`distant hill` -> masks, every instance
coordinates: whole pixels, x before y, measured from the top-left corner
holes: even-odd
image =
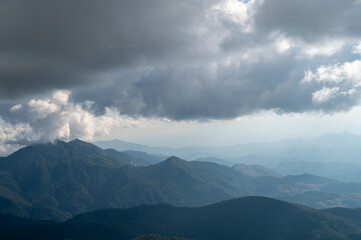
[[[339,207],[352,208],[360,208],[361,198],[361,193],[342,194],[332,193],[321,191],[307,191],[303,193],[281,198],[280,199],[288,202],[297,203],[301,204],[320,209],[329,208]]]
[[[141,235],[152,234],[167,236],[176,236],[201,240],[217,240],[221,239],[234,240],[244,239],[255,240],[261,239],[266,240],[310,240],[357,240],[361,238],[361,230],[359,226],[346,218],[333,215],[317,210],[264,197],[248,197],[239,199],[230,200],[199,208],[178,208],[167,205],[143,206],[127,209],[105,209],[79,215],[65,222],[42,227],[27,228],[15,231],[0,232],[0,236],[4,239],[100,239],[118,239],[129,240]],[[139,239],[148,239],[144,237]],[[158,237],[157,239],[165,239]]]
[[[337,179],[343,181],[361,181],[361,164],[355,161],[353,162],[346,162],[348,159],[345,154],[345,161],[341,161],[337,162],[336,161],[328,162],[323,162],[318,158],[304,158],[301,160],[296,158],[292,159],[288,158],[283,158],[279,160],[279,162],[270,165],[269,167],[275,170],[283,175],[291,174],[296,175],[302,174],[306,172],[316,175],[321,176]],[[260,162],[267,162],[266,158]]]
[[[292,182],[306,183],[319,184],[332,184],[339,183],[339,181],[333,179],[322,177],[321,177],[306,173],[299,175],[288,175],[282,178],[285,180]]]
[[[135,166],[142,166],[149,165],[149,163],[147,161],[133,157],[133,156],[124,152],[120,152],[113,149],[105,149],[104,151],[106,154],[106,156],[119,161],[123,163]]]
[[[158,163],[163,161],[167,159],[170,156],[164,155],[160,155],[150,154],[145,152],[128,150],[127,151],[123,151],[123,152],[142,162],[146,165],[150,165]]]
[[[325,208],[327,208],[337,206],[342,206],[342,202],[337,202],[337,205],[333,205],[333,201],[332,200],[336,199],[340,200],[343,196],[339,194],[319,191],[308,191],[303,193],[281,198],[282,200],[293,203],[298,203],[320,209]]]
[[[128,150],[144,152],[154,154],[160,154],[169,155],[167,156],[173,155],[172,150],[171,148],[163,147],[152,147],[150,146],[133,143],[122,141],[118,139],[113,139],[115,140],[101,141],[94,142],[95,145],[104,149],[114,149],[118,151],[124,151]]]
[[[169,156],[174,155],[187,160],[198,160],[210,158],[208,161],[216,162],[229,166],[240,163],[251,165],[256,164],[269,168],[282,175],[286,175],[290,174],[297,175],[305,173],[310,173],[315,175],[333,178],[343,181],[357,181],[361,182],[361,164],[359,160],[361,155],[361,136],[346,132],[341,133],[329,133],[318,137],[307,139],[291,139],[268,143],[239,144],[225,147],[219,147],[199,146],[195,145],[178,148],[156,147],[125,142],[120,140],[115,140],[96,142],[95,144],[103,148],[112,148],[119,151],[130,150],[141,151],[153,154],[161,154]],[[223,162],[218,161],[220,158]]]
[[[261,176],[265,176],[280,177],[280,175],[270,169],[267,168],[260,165],[254,165],[256,164],[251,165],[241,164],[237,164],[233,166],[234,169],[247,175],[257,177]]]
[[[231,167],[232,166],[235,164],[231,162],[220,158],[214,157],[206,157],[202,158],[198,158],[193,161],[199,161],[212,162],[227,166]]]

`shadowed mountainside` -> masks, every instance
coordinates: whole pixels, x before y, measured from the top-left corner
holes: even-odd
[[[48,226],[28,228],[15,231],[0,232],[0,237],[8,239],[54,239],[122,239],[126,240],[151,233],[166,236],[176,236],[201,240],[216,240],[223,239],[232,240],[245,239],[254,240],[258,239],[269,240],[284,240],[288,239],[299,240],[313,239],[318,240],[355,240],[361,238],[361,230],[359,226],[344,218],[335,216],[318,210],[264,197],[246,197],[246,198],[230,200],[203,207],[195,208],[173,207],[169,205],[143,206],[127,209],[105,209],[79,215],[63,223],[59,223]],[[163,239],[159,237],[154,239]]]

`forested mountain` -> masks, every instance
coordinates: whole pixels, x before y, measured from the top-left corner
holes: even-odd
[[[38,218],[61,219],[65,219],[70,217],[74,214],[90,210],[89,208],[98,197],[97,192],[100,192],[109,175],[124,165],[124,163],[108,157],[103,150],[91,144],[77,140],[68,143],[57,141],[53,143],[35,145],[23,148],[7,157],[0,159],[0,200],[1,212],[9,212],[17,215]]]
[[[351,220],[310,208],[264,197],[246,197],[246,198],[230,200],[203,207],[195,208],[173,207],[169,205],[159,205],[151,206],[147,205],[126,209],[105,209],[79,215],[63,223],[25,228],[14,231],[6,231],[0,232],[0,236],[4,239],[95,239],[118,239],[129,240],[141,235],[152,234],[167,236],[176,236],[201,240],[217,240],[221,239],[234,240],[244,239],[251,240],[290,240],[322,240],[357,240],[361,238],[361,230],[359,225]],[[147,237],[139,239],[170,239],[160,237],[152,238]]]
[[[208,162],[187,162],[174,157],[158,164],[145,167],[137,167],[130,165],[136,162],[135,158],[124,153],[104,151],[94,145],[78,140],[67,143],[58,140],[54,143],[42,144],[26,147],[5,158],[0,158],[0,211],[4,213],[11,213],[16,215],[44,219],[66,219],[75,214],[99,208],[110,207],[129,207],[144,204],[168,203],[177,206],[199,206],[239,196],[253,195],[265,186],[261,180],[239,173],[231,168]]]

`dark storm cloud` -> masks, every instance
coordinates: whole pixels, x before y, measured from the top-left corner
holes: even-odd
[[[92,0],[56,0],[12,1],[2,0],[0,4],[0,97],[3,101],[37,94],[56,89],[72,89],[72,100],[98,115],[105,114],[107,107],[115,108],[122,114],[133,116],[145,116],[166,117],[177,120],[188,119],[231,118],[261,110],[274,110],[278,112],[333,111],[348,109],[358,102],[358,93],[333,97],[331,102],[324,101],[317,104],[312,100],[313,94],[324,87],[334,88],[334,83],[311,82],[301,85],[305,70],[315,70],[319,65],[337,61],[337,54],[328,58],[316,57],[311,61],[300,56],[309,44],[322,43],[326,40],[354,39],[360,36],[360,4],[354,1],[320,0],[295,1],[277,0],[251,1],[244,3],[228,0],[237,5],[247,13],[227,11],[216,4],[228,1],[204,0],[177,1],[161,0],[98,1]],[[3,119],[11,123],[26,120],[7,111],[12,106],[7,106],[2,112]],[[277,48],[283,37],[291,43],[296,41],[300,46],[278,51]],[[246,14],[245,20],[236,19],[240,14]]]
[[[361,20],[361,2],[356,0],[307,0],[299,1],[277,0],[265,0],[263,4],[259,7],[255,16],[255,22],[257,31],[266,32],[279,30],[288,36],[301,38],[306,41],[311,42],[322,40],[326,38],[361,37],[361,25],[359,24]]]
[[[97,73],[115,68],[120,68],[137,63],[150,61],[154,62],[159,61],[168,56],[192,54],[188,48],[195,41],[191,25],[197,21],[211,1],[189,1],[185,2],[157,0],[153,1],[140,0],[124,1],[109,0],[101,1],[90,0],[64,1],[45,0],[23,1],[2,1],[0,4],[0,97],[5,98],[15,96],[29,92],[37,92],[47,88],[64,88],[90,81],[100,79],[93,79]]]
[[[132,116],[165,117],[177,120],[190,119],[227,119],[266,109],[275,109],[278,113],[289,112],[302,112],[312,110],[336,111],[348,109],[356,103],[356,99],[347,97],[339,97],[337,102],[326,103],[315,106],[312,101],[312,93],[323,85],[317,83],[299,84],[304,76],[304,69],[308,67],[306,60],[299,63],[300,68],[295,69],[292,56],[279,57],[276,61],[262,61],[251,66],[247,66],[235,68],[230,66],[221,66],[217,71],[211,70],[212,66],[192,67],[178,67],[163,69],[157,69],[133,81],[119,81],[115,84],[98,86],[93,88],[78,89],[72,92],[77,101],[91,101],[95,103],[91,107],[101,113],[105,112],[105,106],[115,107],[120,113]],[[118,76],[124,79],[130,79],[125,76]]]

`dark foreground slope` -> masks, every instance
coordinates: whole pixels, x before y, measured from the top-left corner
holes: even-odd
[[[39,227],[1,233],[0,237],[10,239],[121,239],[125,240],[148,234],[154,234],[166,236],[176,236],[201,240],[217,240],[221,239],[234,240],[244,239],[251,240],[261,239],[266,240],[280,240],[287,239],[299,240],[303,239],[352,240],[361,239],[361,231],[359,227],[344,219],[317,210],[264,197],[246,197],[246,198],[230,200],[199,208],[178,208],[167,205],[143,206],[127,209],[111,209],[101,210],[79,215],[65,222],[49,226]]]
[[[149,235],[145,235],[132,239],[133,240],[190,240],[188,239],[177,237],[167,237],[158,235],[150,234]]]
[[[354,209],[344,208],[338,207],[336,208],[331,208],[322,210],[323,212],[340,217],[352,222],[361,227],[361,210],[360,208]]]

